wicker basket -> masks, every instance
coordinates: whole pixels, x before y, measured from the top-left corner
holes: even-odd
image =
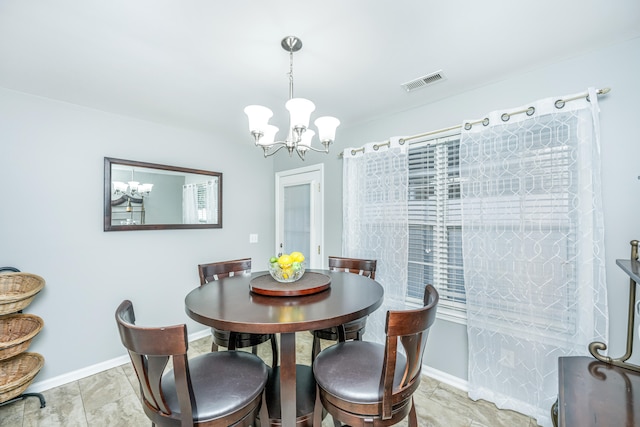
[[[18,272],[19,273],[6,273],[0,274],[0,315],[17,312],[29,305],[35,296],[45,286],[45,280],[41,277],[34,274]]]
[[[13,315],[0,316],[0,360],[6,359],[26,351],[30,345],[31,341],[40,331],[44,327],[44,322],[40,317],[30,314],[11,314]]]
[[[0,361],[0,403],[8,401],[22,394],[31,383],[44,364],[44,357],[37,353],[33,353],[25,352],[6,360]]]

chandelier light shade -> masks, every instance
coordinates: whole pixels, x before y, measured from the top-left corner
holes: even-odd
[[[318,152],[329,153],[329,146],[335,139],[336,130],[340,123],[338,118],[327,116],[316,119],[314,124],[318,132],[318,137],[324,148],[320,149],[312,147],[312,139],[317,133],[309,129],[311,115],[315,109],[314,103],[306,98],[293,98],[293,53],[301,49],[302,43],[296,36],[289,36],[282,39],[281,46],[290,54],[289,87],[289,100],[284,104],[289,113],[289,128],[285,139],[276,140],[276,135],[279,129],[275,126],[269,124],[269,119],[273,117],[273,113],[269,108],[258,105],[249,105],[244,110],[249,122],[249,130],[254,139],[256,145],[263,148],[265,157],[271,156],[281,149],[286,147],[290,155],[295,151],[303,161],[306,152],[310,150]]]
[[[126,183],[117,181],[114,181],[113,184],[115,195],[124,195],[135,198],[143,196],[148,196],[152,189],[154,184],[147,183],[141,184],[136,181],[130,181]]]

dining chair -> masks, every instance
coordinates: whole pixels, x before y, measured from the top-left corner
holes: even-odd
[[[314,412],[314,425],[320,425],[323,407],[333,417],[335,426],[345,423],[353,427],[369,427],[390,426],[396,424],[409,416],[408,427],[418,427],[416,411],[414,403],[413,394],[419,386],[423,356],[430,328],[435,320],[439,296],[433,285],[427,285],[425,289],[422,308],[387,312],[385,330],[387,343],[383,344],[364,341],[354,341],[340,342],[320,352],[313,363],[313,371],[317,386],[316,400]],[[404,353],[398,351],[398,342],[403,347]]]
[[[251,347],[254,354],[257,354],[257,346],[267,341],[271,341],[272,359],[272,367],[277,366],[278,360],[278,354],[277,343],[275,334],[260,334],[233,332],[211,328],[213,340],[212,345],[212,351],[217,351],[219,346],[225,347],[231,350],[238,348],[246,348]],[[251,258],[244,258],[242,259],[232,260],[198,265],[198,268],[201,286],[212,281],[228,277],[242,274],[247,275],[251,273]]]
[[[135,316],[132,301],[124,300],[117,309],[115,315],[122,344],[126,347],[139,382],[141,402],[145,413],[154,426],[235,426],[244,427],[257,425],[256,417],[267,419],[267,408],[264,390],[268,379],[268,368],[258,356],[243,351],[211,352],[188,359],[187,329],[185,324],[163,327],[141,327],[135,325]],[[165,370],[170,362],[173,368]]]
[[[334,271],[339,271],[357,274],[374,279],[376,270],[377,260],[364,259],[329,256],[328,261],[329,270]],[[313,336],[312,351],[312,362],[321,349],[320,339],[335,341],[339,341],[338,327],[322,329],[312,331]],[[344,329],[346,340],[361,340],[365,331],[367,316],[348,322],[342,325]]]

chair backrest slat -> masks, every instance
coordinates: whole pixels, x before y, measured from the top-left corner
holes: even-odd
[[[240,274],[250,274],[251,268],[251,258],[244,258],[242,259],[232,260],[198,265],[199,276],[201,286],[212,281]]]
[[[377,260],[364,259],[329,256],[328,261],[329,269],[333,271],[342,271],[362,275],[374,279],[376,270]]]

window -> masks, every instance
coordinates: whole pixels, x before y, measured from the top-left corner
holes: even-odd
[[[208,204],[208,200],[207,198],[208,192],[207,188],[210,182],[200,183],[196,184],[197,192],[197,201],[198,223],[207,223]]]
[[[216,202],[217,198],[217,179],[195,184],[197,192],[196,194],[197,214],[198,222],[203,224],[212,223],[216,223],[218,220],[218,206]]]
[[[465,307],[466,300],[465,296],[462,251],[459,167],[459,148],[460,136],[456,135],[412,144],[409,149],[409,173],[408,198],[409,236],[407,301],[421,304],[425,284],[433,284],[440,293],[439,314],[453,320],[462,321],[466,318]]]

